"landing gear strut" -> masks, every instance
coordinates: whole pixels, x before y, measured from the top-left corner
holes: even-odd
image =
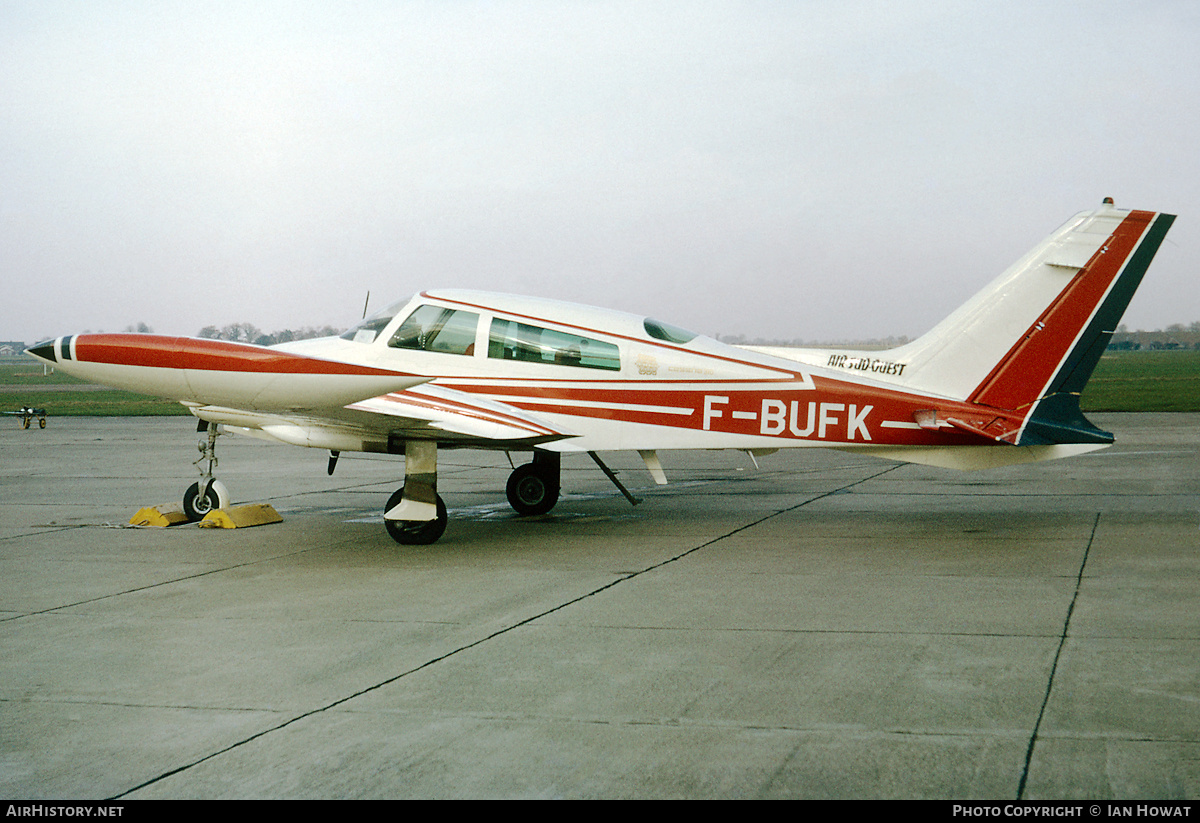
[[[213,472],[218,462],[215,452],[215,442],[220,432],[216,423],[202,421],[198,424],[197,431],[208,435],[197,443],[201,455],[194,463],[200,470],[202,476],[200,481],[191,485],[184,494],[183,509],[190,522],[199,521],[212,510],[226,508],[230,502],[230,496],[224,484],[215,479]],[[207,465],[201,469],[200,464],[207,462]]]
[[[512,472],[506,486],[506,493],[509,503],[518,514],[524,516],[547,514],[556,504],[560,494],[560,455],[556,452],[547,452],[534,450],[532,462],[518,467]]]

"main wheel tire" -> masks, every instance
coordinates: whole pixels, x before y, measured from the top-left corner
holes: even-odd
[[[447,507],[439,494],[436,498],[437,519],[429,521],[402,521],[385,519],[385,524],[388,534],[398,543],[404,545],[428,545],[434,543],[444,534],[448,521]],[[391,495],[384,511],[389,511],[400,503],[403,497],[403,488]]]
[[[200,486],[198,482],[191,485],[184,494],[183,503],[183,510],[189,521],[194,522],[200,520],[211,511],[227,507],[230,502],[230,496],[224,484],[217,480],[209,482],[206,494],[202,498],[199,490]]]
[[[525,516],[545,514],[556,505],[560,491],[559,486],[552,483],[530,463],[520,466],[512,472],[506,486],[507,498],[514,510],[520,515]]]

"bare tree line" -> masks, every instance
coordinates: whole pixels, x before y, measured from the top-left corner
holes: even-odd
[[[336,335],[343,330],[332,326],[314,327],[304,327],[297,329],[288,329],[267,333],[252,324],[245,322],[237,322],[220,327],[213,325],[207,326],[200,330],[197,336],[201,338],[225,340],[263,345],[270,345],[297,340]],[[153,334],[154,330],[144,322],[128,325],[123,331],[129,333]]]
[[[297,329],[288,329],[267,333],[250,323],[241,322],[227,325],[219,328],[215,326],[207,326],[200,330],[198,336],[202,338],[228,340],[238,342],[252,343],[258,345],[270,345],[298,340],[338,335],[342,330],[331,326],[315,327],[304,327]]]

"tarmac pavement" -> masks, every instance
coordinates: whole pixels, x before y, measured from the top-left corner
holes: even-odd
[[[739,452],[662,453],[670,485],[656,488],[636,455],[605,455],[644,503],[632,508],[585,455],[564,459],[564,499],[545,517],[518,519],[503,498],[509,464],[502,454],[449,450],[440,456],[439,489],[451,511],[446,536],[433,546],[398,546],[384,533],[381,510],[403,475],[403,461],[345,454],[329,478],[325,453],[221,437],[218,473],[237,503],[270,502],[285,518],[278,524],[236,530],[125,527],[138,507],[175,500],[196,477],[192,418],[50,418],[46,430],[0,426],[0,796],[30,799],[179,798],[712,798],[1195,799],[1200,792],[1200,415],[1097,414],[1092,419],[1118,436],[1116,447],[1068,460],[966,474],[821,450],[782,452],[753,463]]]

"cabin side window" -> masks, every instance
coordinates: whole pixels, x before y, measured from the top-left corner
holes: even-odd
[[[424,305],[419,307],[408,316],[388,342],[388,347],[395,348],[465,355],[472,355],[474,351],[475,337],[479,317],[476,313],[430,305]]]
[[[496,317],[491,324],[488,357],[496,359],[523,361],[616,371],[620,370],[620,353],[617,345],[570,333],[538,327]]]

